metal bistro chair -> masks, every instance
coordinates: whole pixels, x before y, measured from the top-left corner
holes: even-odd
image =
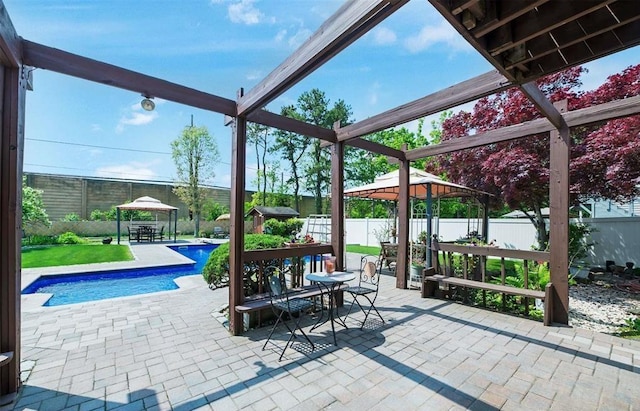
[[[349,293],[353,298],[347,314],[344,318],[345,322],[351,312],[355,302],[365,315],[360,328],[363,329],[367,319],[373,309],[384,324],[384,320],[374,304],[378,294],[380,274],[383,264],[382,258],[368,255],[361,257],[359,281],[357,286],[350,286],[345,291]],[[357,297],[363,297],[367,300],[368,304],[363,301],[361,304]]]
[[[314,351],[315,346],[299,325],[303,314],[313,306],[313,302],[309,299],[289,297],[284,274],[279,267],[270,266],[265,268],[264,275],[265,288],[269,291],[271,302],[271,306],[275,315],[277,315],[277,319],[267,338],[262,349],[265,349],[279,323],[282,322],[291,334],[280,355],[279,360],[281,360],[287,348],[296,337],[296,329],[300,332],[309,343]],[[289,319],[293,324],[292,328],[288,323]]]

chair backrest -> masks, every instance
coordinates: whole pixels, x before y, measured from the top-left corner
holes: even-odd
[[[366,284],[377,288],[379,283],[380,277],[380,271],[382,267],[382,259],[383,258],[369,255],[366,255],[361,258],[360,271],[359,281],[360,285]]]
[[[287,292],[286,281],[284,275],[282,271],[279,267],[275,266],[269,266],[264,269],[263,280],[264,278],[264,287],[269,293],[272,302],[278,300],[280,301],[287,298]]]

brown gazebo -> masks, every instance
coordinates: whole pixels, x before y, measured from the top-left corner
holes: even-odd
[[[534,82],[542,76],[640,44],[640,9],[636,1],[594,0],[575,1],[553,0],[428,0],[431,4],[496,69],[489,72],[345,127],[338,124],[330,130],[263,110],[266,105],[346,48],[404,5],[409,0],[348,1],[287,59],[249,92],[240,90],[235,100],[221,97],[23,39],[16,32],[5,7],[0,2],[0,57],[2,86],[0,93],[2,111],[0,179],[0,262],[0,390],[0,405],[11,400],[19,388],[20,357],[20,194],[24,140],[26,91],[30,88],[33,68],[48,70],[219,113],[234,119],[232,166],[230,265],[230,331],[236,335],[242,332],[242,315],[233,309],[243,301],[242,284],[244,260],[260,256],[244,251],[243,229],[246,170],[246,128],[249,121],[323,140],[331,149],[332,242],[330,246],[319,246],[318,251],[328,249],[337,256],[338,269],[344,266],[343,169],[345,144],[394,158],[399,164],[399,214],[400,224],[397,287],[406,288],[409,200],[409,163],[417,159],[549,132],[550,144],[550,236],[554,244],[549,254],[553,295],[552,321],[568,324],[568,233],[570,128],[599,123],[640,113],[640,95],[571,112],[567,111],[566,101],[552,104]],[[539,110],[543,118],[413,150],[393,149],[362,138],[366,135],[449,109],[513,87],[519,88]]]

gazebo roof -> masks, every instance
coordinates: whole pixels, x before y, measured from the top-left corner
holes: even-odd
[[[474,197],[489,194],[484,192],[476,190],[460,185],[442,180],[440,177],[424,171],[413,168],[410,168],[409,177],[409,182],[410,186],[409,191],[410,196],[414,198],[426,198],[429,187],[431,191],[432,198],[445,197]],[[344,195],[350,197],[359,197],[364,198],[396,201],[399,197],[399,171],[396,170],[389,173],[376,177],[374,182],[358,187],[351,188],[344,191]]]
[[[133,202],[122,204],[117,206],[118,209],[125,210],[131,210],[154,211],[167,211],[178,210],[178,208],[173,206],[167,205],[154,198],[148,196],[144,196],[134,200]]]

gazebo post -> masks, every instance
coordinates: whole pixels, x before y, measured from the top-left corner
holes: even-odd
[[[116,207],[117,221],[117,244],[121,244],[120,243],[121,234],[120,229],[121,211],[119,207]]]
[[[174,222],[173,220],[174,226],[173,234],[174,238],[174,243],[178,242],[177,241],[177,219],[178,219],[177,215],[178,209],[174,210]]]
[[[410,164],[408,160],[403,160],[400,162],[399,175],[399,208],[398,213],[399,217],[398,240],[398,250],[396,266],[396,288],[407,289],[407,275],[409,248],[408,246],[409,240],[409,182]]]
[[[426,247],[425,251],[427,255],[426,256],[427,266],[430,267],[432,266],[431,240],[432,236],[432,191],[432,184],[427,182],[426,199],[426,210],[428,223],[427,228],[427,240]]]

